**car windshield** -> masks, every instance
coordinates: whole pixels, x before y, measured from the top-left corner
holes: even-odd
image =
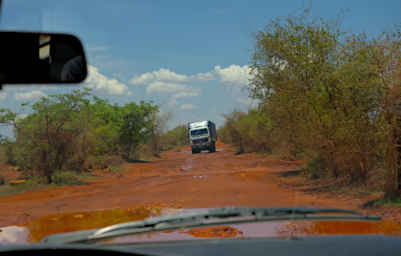
[[[39,84],[3,85],[0,93],[0,243],[35,243],[49,235],[65,232],[100,228],[110,225],[202,209],[221,207],[302,207],[349,209],[382,216],[386,224],[364,228],[353,222],[311,223],[285,221],[270,224],[260,236],[288,236],[297,231],[307,234],[351,234],[363,232],[380,233],[383,228],[400,231],[401,207],[401,110],[401,2],[397,0],[314,1],[296,0],[266,1],[233,1],[79,0],[6,0],[2,2],[0,30],[65,33],[77,36],[82,42],[87,61],[88,77],[80,84]],[[184,229],[154,235],[169,240],[207,238],[246,237],[262,230],[258,225],[243,227],[228,224],[217,228]],[[48,62],[55,47],[44,36],[40,57]],[[0,50],[16,56],[26,50],[21,43],[18,49],[10,48]],[[27,74],[17,68],[14,72],[22,78]],[[56,68],[60,73],[67,61]],[[151,237],[143,236],[137,241],[144,241]],[[197,139],[190,136],[205,135]],[[194,130],[190,127],[206,127]]]
[[[193,137],[193,135],[197,136],[195,135],[201,135],[209,133],[207,132],[209,131],[205,128],[201,128],[203,129],[191,130],[191,134]]]

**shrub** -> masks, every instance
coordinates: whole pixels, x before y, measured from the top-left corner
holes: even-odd
[[[147,144],[143,144],[139,146],[138,147],[133,153],[132,156],[133,156],[131,160],[149,160],[153,157],[155,156],[151,145]]]
[[[0,196],[8,195],[13,194],[19,194],[44,188],[45,188],[49,185],[44,184],[47,183],[43,177],[37,177],[30,179],[26,179],[22,182],[18,184],[13,184],[15,185],[8,184],[4,186],[1,187],[0,192]]]
[[[57,185],[80,185],[85,184],[85,183],[81,181],[77,173],[70,171],[57,171],[52,177],[52,182]]]
[[[187,144],[188,138],[188,134],[187,129],[185,125],[180,125],[176,127],[175,128],[168,131],[164,134],[163,135],[161,139],[162,140],[163,148],[168,150],[173,148],[177,146],[182,146]]]
[[[327,168],[325,160],[321,157],[320,156],[316,156],[316,157],[311,158],[307,163],[304,170],[307,174],[309,178],[314,179],[320,178],[323,175],[321,174],[327,173]]]
[[[8,109],[0,109],[0,122],[14,127],[15,141],[11,142],[0,138],[0,145],[6,148],[0,148],[0,161],[5,158],[9,164],[18,165],[27,177],[40,176],[46,177],[46,183],[52,183],[52,176],[59,177],[53,171],[58,170],[70,170],[79,172],[88,168],[91,164],[87,159],[92,157],[106,167],[112,162],[119,161],[112,156],[120,154],[128,159],[137,152],[140,146],[147,143],[153,138],[152,145],[153,155],[159,148],[156,133],[163,123],[157,119],[158,107],[152,103],[143,101],[138,104],[132,102],[124,105],[112,104],[105,100],[91,95],[88,89],[74,90],[70,93],[55,95],[50,95],[41,98],[34,103],[21,104],[21,108],[28,106],[33,111],[24,118],[17,118],[18,114]]]
[[[247,113],[238,111],[234,111],[228,115],[225,116],[225,123],[218,131],[219,137],[222,142],[234,145],[240,153],[247,152],[271,152],[270,122],[261,111],[254,109],[250,109]]]
[[[118,155],[103,155],[95,157],[93,156],[88,157],[85,161],[84,166],[85,170],[98,169],[104,169],[108,167],[113,167],[121,165],[123,162],[122,156]]]

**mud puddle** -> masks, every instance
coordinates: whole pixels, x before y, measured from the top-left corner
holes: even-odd
[[[186,158],[185,164],[179,169],[182,171],[188,171],[192,169],[193,167],[193,160],[192,158],[188,158],[187,160]]]
[[[49,235],[60,233],[100,228],[111,225],[121,223],[133,221],[139,221],[151,217],[155,217],[172,214],[179,212],[179,209],[167,208],[163,208],[155,206],[148,206],[150,207],[127,208],[125,209],[119,208],[107,210],[84,212],[65,213],[53,214],[35,219],[32,221],[16,226],[0,227],[0,244],[8,244],[13,243],[22,244],[26,244],[38,242],[43,238]]]

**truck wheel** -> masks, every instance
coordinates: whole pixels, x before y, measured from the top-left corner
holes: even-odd
[[[209,148],[209,152],[215,152],[216,150],[215,146],[215,142],[212,142]]]

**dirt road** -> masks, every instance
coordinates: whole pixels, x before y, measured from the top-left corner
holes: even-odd
[[[306,205],[318,207],[329,207],[356,208],[361,202],[327,197],[323,198],[313,195],[309,195],[279,186],[277,182],[279,176],[287,171],[299,169],[300,163],[281,161],[277,159],[249,154],[238,155],[228,146],[219,144],[216,153],[204,153],[192,155],[187,148],[180,151],[171,151],[164,153],[161,159],[146,163],[131,163],[126,165],[127,171],[119,175],[97,179],[88,185],[54,188],[17,195],[0,197],[0,226],[21,224],[39,217],[55,213],[88,211],[110,209],[118,207],[124,208],[154,205],[175,208],[197,208],[231,206],[287,206]]]

